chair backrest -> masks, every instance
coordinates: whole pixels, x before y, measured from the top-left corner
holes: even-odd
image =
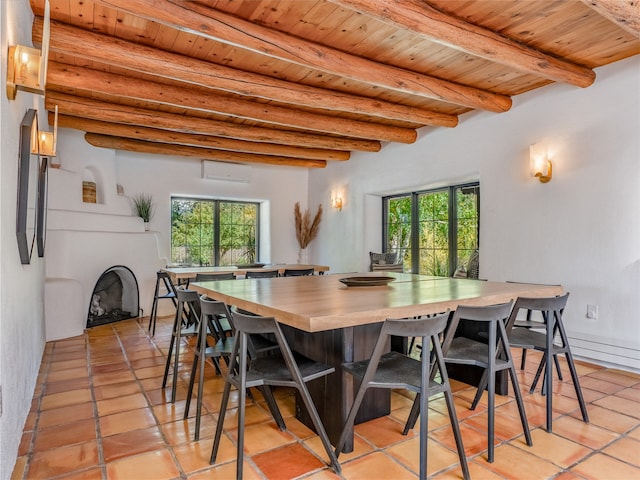
[[[275,270],[253,271],[251,270],[246,272],[246,274],[245,278],[274,278],[278,276],[278,269],[273,269]]]
[[[283,273],[284,278],[285,277],[294,276],[309,276],[314,275],[315,271],[314,272],[314,268],[309,268],[305,269],[285,269]]]
[[[546,322],[546,312],[553,312],[557,320],[561,318],[563,312],[568,300],[569,294],[568,292],[563,295],[551,297],[534,298],[526,297],[518,297],[515,303],[511,314],[506,324],[506,331],[509,333],[516,320],[520,310],[527,310],[529,316],[531,311],[537,311],[541,312]]]
[[[425,374],[431,379],[433,379],[439,370],[446,380],[446,370],[443,361],[439,338],[439,334],[444,331],[450,315],[449,311],[433,316],[424,316],[416,318],[388,319],[384,322],[381,330],[371,355],[369,367],[376,369],[381,357],[387,348],[390,336],[409,337],[421,337],[424,348],[422,357],[420,361]],[[428,354],[429,340],[433,340],[433,348],[432,355]],[[436,363],[433,363],[433,354],[436,354]]]
[[[190,290],[183,286],[181,286],[176,289],[176,294],[178,301],[178,308],[176,315],[181,314],[180,309],[185,316],[186,316],[187,322],[190,325],[199,321],[200,317],[200,308],[199,293],[194,290]]]
[[[370,264],[369,271],[392,271],[403,272],[403,266],[402,262],[398,263],[398,254],[393,252],[378,253],[376,252],[369,252],[370,258]]]
[[[226,272],[224,273],[197,273],[194,281],[197,282],[207,281],[228,280],[233,280],[236,278],[234,272]]]
[[[420,337],[436,335],[443,331],[447,323],[449,316],[449,311],[433,316],[424,316],[416,318],[388,319],[384,322],[380,335],[390,335],[402,337]]]
[[[157,271],[157,282],[159,283],[161,279],[163,281],[167,291],[175,293],[175,286],[172,281],[170,276],[167,272],[160,270],[161,271]]]
[[[207,297],[205,294],[200,297],[201,321],[206,321],[210,327],[211,332],[217,340],[222,339],[223,340],[227,338],[224,334],[222,326],[219,319],[221,317],[226,317],[229,321],[229,323],[234,330],[234,327],[231,314],[226,303],[221,301],[217,301]]]
[[[483,322],[489,324],[489,344],[494,336],[494,345],[498,345],[497,353],[501,352],[503,342],[507,343],[505,325],[512,311],[513,301],[507,303],[485,306],[459,306],[457,307],[447,328],[444,341],[442,347],[443,352],[446,355],[455,336],[458,325],[461,320],[479,322]],[[496,332],[500,335],[496,338]]]

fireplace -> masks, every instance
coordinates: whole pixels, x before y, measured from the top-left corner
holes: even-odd
[[[118,265],[107,269],[99,278],[90,297],[89,308],[86,327],[88,328],[131,318],[137,317],[139,310],[139,292],[137,280],[132,271],[126,266]]]

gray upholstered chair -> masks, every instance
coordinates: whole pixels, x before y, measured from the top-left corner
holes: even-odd
[[[397,253],[388,252],[384,253],[369,252],[370,258],[370,271],[386,271],[403,272],[404,270],[403,263],[398,263],[398,257]]]

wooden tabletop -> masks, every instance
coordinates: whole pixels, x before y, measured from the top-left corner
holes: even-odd
[[[170,275],[174,283],[179,283],[177,281],[195,278],[198,273],[208,274],[213,273],[234,273],[237,275],[245,275],[247,271],[257,272],[277,269],[280,275],[287,269],[305,269],[314,268],[315,273],[325,272],[329,270],[329,266],[317,265],[293,264],[273,264],[262,267],[252,268],[239,268],[235,266],[213,266],[191,267],[166,267],[162,269]]]
[[[307,332],[315,332],[380,322],[390,318],[403,318],[426,314],[440,313],[449,309],[453,310],[459,305],[486,305],[507,302],[520,296],[531,297],[555,296],[564,292],[561,286],[483,281],[385,272],[383,276],[392,276],[396,280],[384,286],[348,287],[339,282],[340,278],[351,276],[381,276],[379,272],[372,273],[341,274],[301,277],[286,277],[270,279],[253,279],[191,283],[191,288],[211,297],[264,316],[273,316],[280,322]]]

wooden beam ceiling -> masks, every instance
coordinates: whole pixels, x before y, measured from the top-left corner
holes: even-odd
[[[50,112],[58,104],[61,127],[85,131],[87,141],[99,147],[233,162],[323,168],[327,163],[347,161],[352,151],[378,152],[386,142],[413,143],[421,126],[455,128],[461,114],[477,109],[500,114],[512,108],[511,97],[556,81],[583,88],[594,83],[596,67],[640,53],[640,22],[636,0],[570,0],[539,2],[511,0],[239,0],[84,0],[80,2],[50,0],[52,17],[45,105]],[[32,33],[34,46],[42,41],[44,0],[30,0],[35,17]]]

